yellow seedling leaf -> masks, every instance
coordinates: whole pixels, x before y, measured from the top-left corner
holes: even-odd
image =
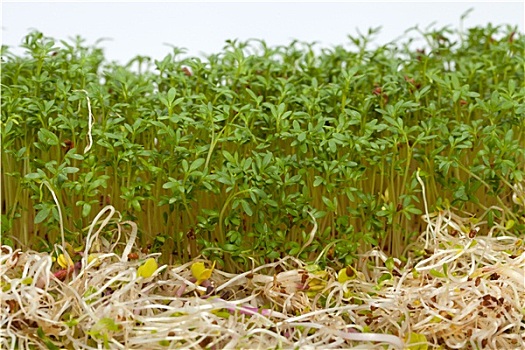
[[[432,323],[438,323],[442,322],[442,319],[441,318],[437,316],[433,316],[430,320],[429,322]],[[419,349],[418,347],[417,349]]]
[[[338,282],[340,283],[344,283],[349,280],[351,279],[355,279],[357,274],[357,272],[353,267],[349,266],[348,267],[341,269],[338,274]]]
[[[508,230],[510,230],[513,226],[514,228],[515,222],[514,220],[508,220],[505,225],[505,229]]]
[[[64,254],[60,254],[57,259],[57,263],[63,268],[67,268],[69,266],[73,266],[74,264],[72,260],[69,256],[67,258]]]
[[[428,342],[426,336],[422,334],[418,333],[411,332],[409,335],[408,340],[406,345],[408,350],[427,350],[428,348]]]
[[[202,262],[196,262],[191,265],[191,270],[193,277],[197,280],[196,284],[198,285],[211,277],[213,270],[215,266],[215,262],[213,262],[213,264],[211,268],[210,269],[206,269],[205,264]]]
[[[92,253],[88,255],[88,265],[93,261],[95,261],[93,265],[91,266],[97,267],[101,264],[101,260],[98,258],[103,254],[101,253]]]
[[[324,289],[326,286],[326,282],[324,281],[311,281],[309,284],[308,292],[317,292]]]
[[[65,248],[69,255],[72,256],[76,254],[76,252],[75,252],[73,247],[70,243],[66,242],[65,244]]]
[[[205,269],[205,264],[202,262],[196,262],[191,265],[191,270],[193,277],[197,279],[197,281]]]
[[[313,276],[311,276],[315,279],[317,279],[326,280],[328,276],[329,278],[328,272],[325,270],[318,270],[313,272]]]
[[[482,268],[477,268],[479,269],[474,270],[474,272],[470,275],[469,276],[470,279],[475,279],[483,274],[483,272],[484,272]]]
[[[319,266],[320,265],[314,264],[310,264],[312,265],[306,265],[306,267],[305,268],[307,272],[314,273],[321,270]]]
[[[231,316],[230,312],[228,310],[222,309],[216,309],[218,310],[213,310],[210,312],[222,318],[227,319]]]
[[[158,265],[155,259],[153,258],[149,258],[138,268],[137,272],[137,276],[146,278],[151,277],[158,267]]]
[[[338,274],[338,282],[340,283],[344,283],[350,279],[350,278],[346,273],[346,268],[344,268],[340,270]]]
[[[385,202],[389,202],[389,192],[388,188],[387,188],[382,196],[382,198]]]

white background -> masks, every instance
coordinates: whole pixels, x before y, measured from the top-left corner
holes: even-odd
[[[4,1],[2,5],[2,43],[16,48],[30,29],[36,29],[55,39],[67,39],[77,35],[86,39],[87,44],[93,44],[100,38],[110,38],[98,45],[105,49],[106,58],[124,63],[138,54],[160,59],[173,50],[166,43],[187,49],[187,55],[203,57],[204,53],[215,53],[220,52],[227,38],[245,40],[251,38],[264,39],[268,45],[286,45],[293,39],[310,42],[319,41],[321,47],[329,48],[339,44],[350,44],[347,35],[357,35],[357,29],[364,33],[371,27],[383,26],[375,43],[384,44],[402,36],[405,30],[416,25],[423,29],[435,22],[435,29],[447,26],[458,28],[461,15],[469,9],[474,8],[463,23],[466,28],[489,23],[517,25],[520,32],[524,31],[524,1],[506,2],[393,2],[285,3],[228,3],[206,2],[202,3],[160,2],[153,3],[121,2],[106,3],[98,2],[36,2]]]

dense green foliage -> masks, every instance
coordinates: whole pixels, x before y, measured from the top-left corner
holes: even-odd
[[[111,204],[125,217],[138,223],[142,245],[183,262],[201,253],[233,271],[251,266],[250,256],[259,264],[290,253],[308,259],[323,253],[322,260],[351,264],[357,253],[376,245],[397,256],[421,233],[423,206],[421,187],[415,176],[417,169],[426,185],[426,198],[431,212],[452,206],[473,214],[485,213],[489,224],[502,221],[516,232],[524,232],[524,214],[511,199],[514,184],[523,182],[525,167],[525,140],[524,35],[509,27],[473,27],[458,36],[447,28],[420,34],[428,47],[414,51],[411,41],[370,48],[370,36],[350,37],[351,46],[317,50],[313,45],[296,42],[280,47],[268,47],[263,41],[228,42],[223,52],[206,58],[182,58],[180,49],[158,61],[139,56],[125,65],[106,62],[101,49],[84,45],[83,40],[57,43],[35,31],[23,41],[28,55],[16,56],[3,46],[1,120],[2,152],[2,244],[29,244],[36,249],[49,251],[59,238],[59,215],[51,193],[42,183],[49,183],[61,203],[67,240],[76,247],[84,243],[85,229],[104,205]],[[309,212],[317,219],[318,228],[312,243],[301,251],[314,225]]]

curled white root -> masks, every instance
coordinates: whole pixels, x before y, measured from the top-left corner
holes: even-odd
[[[303,263],[295,258],[288,257],[241,274],[231,274],[215,269],[208,280],[197,282],[191,272],[192,262],[179,266],[159,267],[148,277],[137,277],[137,270],[147,259],[156,256],[137,253],[138,258],[128,258],[135,249],[137,226],[128,222],[117,224],[115,237],[129,237],[126,243],[98,244],[97,262],[88,260],[100,235],[115,214],[114,208],[109,206],[101,211],[89,231],[79,270],[62,281],[55,277],[57,267],[48,254],[15,250],[4,245],[0,258],[1,294],[0,347],[8,349],[48,348],[52,346],[81,349],[110,348],[142,349],[189,348],[193,349],[284,348],[316,349],[321,348],[392,349],[436,347],[449,348],[525,348],[523,315],[525,304],[525,255],[522,240],[505,234],[503,224],[488,228],[486,222],[464,219],[449,211],[425,215],[430,233],[408,251],[406,261],[389,257],[377,249],[361,256],[354,275]],[[129,226],[129,235],[120,234]]]

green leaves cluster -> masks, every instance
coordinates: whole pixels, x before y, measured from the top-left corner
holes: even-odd
[[[433,211],[450,205],[475,214],[499,205],[523,230],[520,209],[511,201],[512,185],[523,181],[525,166],[525,94],[523,70],[525,37],[513,28],[488,26],[468,29],[457,42],[447,28],[422,34],[427,41],[427,49],[414,51],[409,43],[384,45],[374,49],[367,48],[368,36],[350,37],[351,47],[338,46],[318,52],[312,44],[294,42],[286,46],[269,47],[262,41],[229,41],[222,52],[203,59],[181,57],[178,48],[161,60],[138,56],[125,65],[105,62],[101,48],[86,46],[79,37],[72,43],[56,42],[35,31],[25,38],[26,55],[18,57],[2,46],[2,206],[2,236],[12,235],[27,245],[39,237],[42,244],[53,244],[58,236],[56,207],[41,183],[45,180],[52,185],[64,208],[69,239],[83,242],[82,230],[105,204],[112,204],[126,217],[139,222],[142,243],[183,261],[202,253],[233,270],[250,266],[249,256],[261,263],[288,254],[298,254],[312,227],[308,211],[318,220],[319,228],[313,243],[300,253],[302,258],[315,257],[330,243],[334,243],[325,258],[348,265],[360,251],[376,245],[398,255],[422,228],[422,191],[414,174],[419,167],[427,188],[426,195]],[[89,106],[93,112],[92,148],[84,154],[89,137]],[[492,210],[492,223],[501,220],[502,211]]]

